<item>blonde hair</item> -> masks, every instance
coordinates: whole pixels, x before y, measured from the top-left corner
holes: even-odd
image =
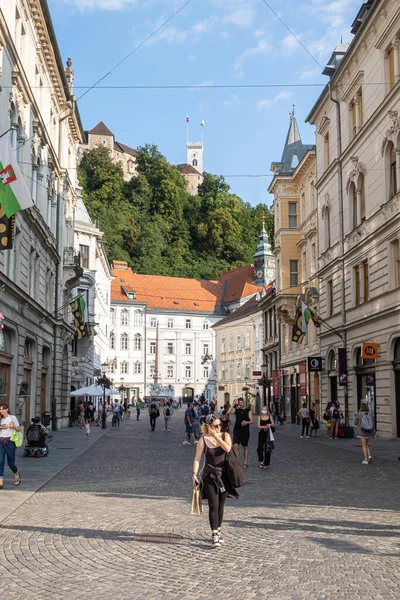
[[[205,423],[203,423],[201,427],[201,431],[203,435],[207,435],[209,430],[209,426]]]
[[[366,402],[362,402],[360,405],[360,412],[369,412],[369,407],[367,403]]]

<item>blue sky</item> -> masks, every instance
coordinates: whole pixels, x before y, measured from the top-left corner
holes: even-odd
[[[190,117],[189,136],[192,142],[201,139],[201,120],[205,121],[204,139],[205,145],[204,170],[223,175],[270,174],[271,162],[280,160],[293,103],[304,143],[314,143],[314,131],[304,120],[322,88],[308,85],[327,83],[320,68],[261,0],[194,0],[156,35],[102,82],[102,86],[153,85],[213,85],[280,84],[276,88],[248,89],[237,87],[230,89],[138,90],[94,89],[78,103],[85,130],[90,129],[101,120],[113,131],[118,141],[134,147],[154,142],[173,164],[186,162],[186,114]],[[65,61],[70,55],[75,71],[76,96],[85,91],[78,86],[90,86],[181,6],[185,0],[48,0],[61,52]],[[350,26],[363,0],[285,0],[267,0],[321,65],[325,65],[333,49],[343,34],[343,42],[351,41]],[[272,202],[267,190],[271,178],[227,177],[232,190],[250,203]],[[288,87],[290,83],[304,87]]]

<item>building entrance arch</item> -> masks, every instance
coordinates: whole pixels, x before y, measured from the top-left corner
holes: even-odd
[[[184,387],[182,391],[182,401],[185,402],[190,403],[188,402],[193,402],[194,396],[194,388],[190,387]]]
[[[230,404],[230,394],[229,392],[225,392],[224,395],[224,404]]]

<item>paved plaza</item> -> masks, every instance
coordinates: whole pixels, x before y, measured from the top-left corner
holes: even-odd
[[[164,432],[160,418],[155,433],[150,432],[147,415],[141,421],[125,420],[120,428],[110,428],[56,476],[0,522],[0,596],[6,600],[55,599],[152,600],[242,599],[385,599],[400,598],[400,463],[378,458],[369,466],[361,465],[362,453],[313,440],[299,439],[290,425],[278,430],[271,470],[259,470],[255,451],[257,431],[253,428],[247,482],[240,492],[240,500],[227,502],[224,547],[211,551],[207,515],[190,516],[192,447],[183,446],[183,410],[173,416],[171,433]],[[29,471],[33,459],[19,459],[24,486],[24,470]],[[8,485],[0,494],[15,494]],[[40,459],[40,467],[46,469],[46,459]],[[353,450],[357,440],[347,440]],[[0,495],[0,504],[10,502]],[[11,484],[11,478],[7,475],[6,484]]]

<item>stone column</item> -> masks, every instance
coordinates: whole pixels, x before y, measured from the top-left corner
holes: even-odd
[[[361,123],[360,114],[360,97],[359,93],[357,93],[354,99],[354,103],[356,107],[355,114],[356,123],[355,121],[356,129],[356,133],[357,135],[360,129],[360,121]]]

